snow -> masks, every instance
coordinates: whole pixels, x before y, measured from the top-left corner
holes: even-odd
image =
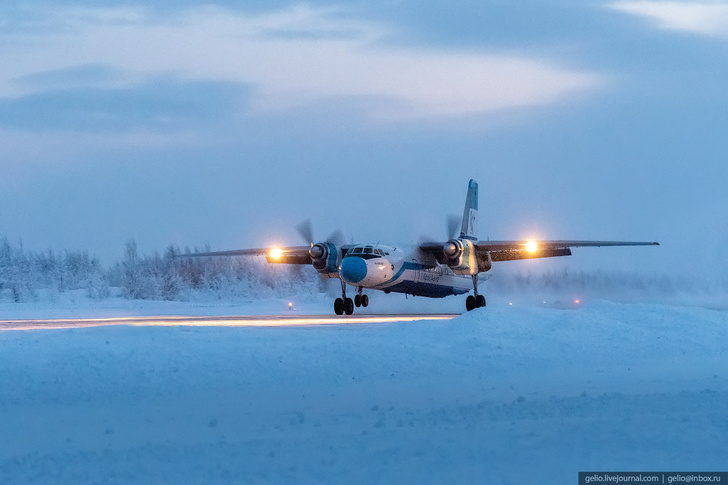
[[[110,327],[0,332],[0,483],[527,483],[576,483],[578,470],[724,470],[728,451],[728,311],[660,303],[630,304],[593,300],[571,305],[513,303],[494,295],[489,306],[451,320],[298,327]],[[76,295],[74,302],[39,303],[15,310],[14,318],[156,314],[286,313],[287,299],[240,302],[140,302],[117,299],[95,302]],[[461,300],[388,299],[377,297],[384,307],[400,304],[423,309],[460,306]],[[295,301],[294,312],[329,313],[330,300]],[[7,317],[12,305],[0,307]]]

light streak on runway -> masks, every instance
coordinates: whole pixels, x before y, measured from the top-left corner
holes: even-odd
[[[0,330],[29,330],[78,328],[119,325],[140,326],[182,326],[259,327],[337,325],[401,322],[424,320],[448,320],[454,318],[460,314],[391,314],[373,315],[364,315],[337,316],[327,315],[264,315],[242,316],[144,316],[101,318],[10,320],[0,320]]]

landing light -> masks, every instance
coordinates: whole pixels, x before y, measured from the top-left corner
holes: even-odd
[[[528,241],[526,244],[526,250],[531,253],[535,253],[538,249],[538,244],[534,241]]]
[[[270,250],[270,257],[273,259],[278,259],[282,256],[283,252],[282,250],[276,247]]]

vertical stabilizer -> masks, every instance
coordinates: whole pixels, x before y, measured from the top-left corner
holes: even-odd
[[[477,241],[477,224],[478,202],[478,183],[471,179],[469,182],[462,222],[460,237],[461,238]]]

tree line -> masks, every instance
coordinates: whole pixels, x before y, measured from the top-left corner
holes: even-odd
[[[325,288],[316,273],[304,267],[284,265],[269,265],[261,258],[220,257],[214,258],[178,258],[183,252],[176,246],[170,245],[163,254],[144,255],[139,253],[136,242],[132,240],[125,243],[123,257],[109,266],[102,265],[99,259],[84,251],[65,251],[58,253],[53,251],[35,252],[24,249],[22,243],[13,246],[5,236],[0,241],[0,300],[19,302],[35,301],[40,291],[63,292],[71,290],[85,290],[90,298],[102,299],[111,296],[113,288],[118,288],[122,296],[129,299],[172,300],[190,300],[202,298],[262,298],[309,292],[317,293]],[[186,248],[183,253],[206,251],[210,249]]]
[[[135,241],[131,240],[125,244],[122,258],[107,267],[86,251],[35,252],[24,249],[22,243],[14,246],[4,237],[0,237],[0,301],[28,302],[38,299],[41,291],[62,293],[71,290],[85,290],[88,297],[98,299],[119,295],[129,299],[167,300],[251,299],[313,295],[329,291],[332,287],[311,268],[303,265],[284,265],[268,264],[260,257],[179,258],[181,254],[210,251],[207,247],[181,250],[172,244],[161,254],[144,255],[139,253]],[[602,297],[632,297],[636,299],[657,295],[670,297],[681,293],[704,294],[728,294],[728,277],[725,273],[719,281],[709,281],[678,275],[645,275],[598,270],[573,272],[565,268],[559,271],[539,273],[499,271],[490,290],[516,295],[528,292],[539,292],[592,294]]]

